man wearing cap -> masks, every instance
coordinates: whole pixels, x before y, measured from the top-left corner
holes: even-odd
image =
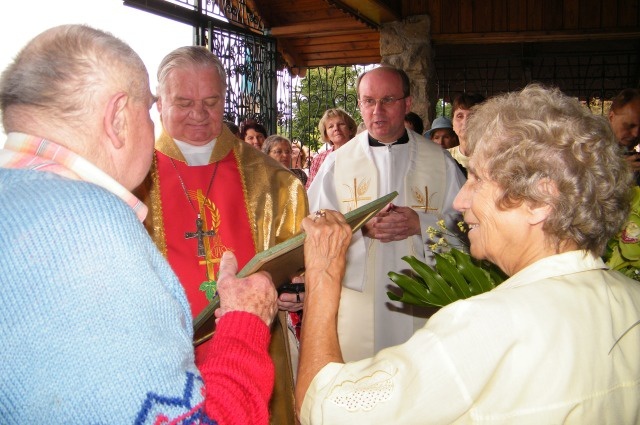
[[[433,142],[439,145],[444,149],[450,149],[460,144],[457,136],[453,129],[452,123],[449,118],[443,116],[435,119],[431,125],[431,129],[426,132],[425,136]]]

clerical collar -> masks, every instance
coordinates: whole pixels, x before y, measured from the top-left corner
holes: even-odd
[[[175,139],[174,139],[177,146],[182,153],[186,161],[189,166],[199,166],[208,165],[210,157],[217,139],[217,138],[204,145],[194,145]]]
[[[369,146],[377,147],[382,146],[388,146],[404,144],[408,143],[409,139],[409,137],[407,132],[406,129],[404,133],[397,141],[390,143],[383,143],[379,141],[374,138],[369,134],[368,133],[368,138]]]

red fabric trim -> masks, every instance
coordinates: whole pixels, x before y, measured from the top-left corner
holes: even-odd
[[[208,199],[204,198],[216,164],[201,166],[188,166],[179,160],[173,160],[190,195],[193,205],[200,210],[205,223],[204,230],[216,230],[216,236],[204,238],[207,257],[213,259],[211,263],[217,277],[219,259],[224,251],[229,250],[235,253],[240,270],[256,254],[246,207],[240,173],[234,156],[231,151],[219,164]],[[185,232],[194,232],[196,228],[196,215],[186,198],[176,172],[169,157],[160,152],[156,152],[162,210],[167,250],[167,259],[176,273],[185,290],[194,318],[208,305],[205,293],[199,290],[201,283],[206,280],[207,274],[203,258],[197,256],[197,238],[185,239]]]

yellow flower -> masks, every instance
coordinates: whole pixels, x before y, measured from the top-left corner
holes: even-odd
[[[430,239],[434,239],[439,232],[434,228],[431,226],[429,226],[426,231]]]

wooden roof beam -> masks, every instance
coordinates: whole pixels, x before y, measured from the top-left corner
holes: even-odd
[[[363,56],[353,57],[338,59],[334,58],[324,59],[311,60],[307,61],[306,66],[307,68],[322,67],[344,66],[357,65],[367,65],[380,63],[382,57],[378,56]]]
[[[356,31],[366,29],[363,25],[350,19],[340,20],[322,21],[303,23],[269,28],[264,31],[266,35],[278,38],[296,37],[305,36],[324,36],[346,31]]]
[[[324,0],[328,3],[344,11],[357,19],[361,20],[376,29],[379,29],[381,23],[401,20],[402,18],[399,10],[392,9],[386,2],[379,0]]]
[[[606,40],[629,39],[640,38],[640,31],[612,32],[592,32],[588,33],[577,31],[573,32],[565,31],[560,32],[546,31],[529,31],[527,32],[503,32],[481,33],[438,34],[432,35],[432,41],[434,45],[476,44],[526,43],[531,42],[581,41],[592,40]]]

